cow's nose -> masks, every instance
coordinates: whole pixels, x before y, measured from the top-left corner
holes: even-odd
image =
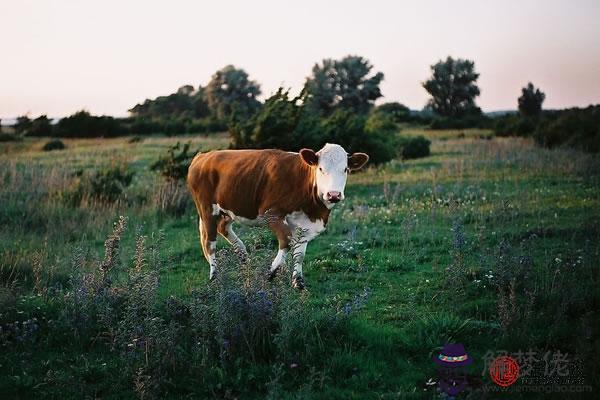
[[[337,191],[329,191],[331,192],[327,192],[326,197],[328,201],[332,203],[336,203],[340,201],[341,199],[341,192]]]

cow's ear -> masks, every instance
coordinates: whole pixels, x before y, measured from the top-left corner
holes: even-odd
[[[369,156],[367,154],[363,153],[354,153],[348,157],[348,168],[352,171],[361,169],[367,162],[369,160]]]
[[[318,156],[312,149],[302,148],[299,153],[304,162],[308,164],[308,165],[315,166],[318,164]]]

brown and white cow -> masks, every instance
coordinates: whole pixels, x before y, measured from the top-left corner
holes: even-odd
[[[231,225],[234,220],[251,226],[266,222],[278,238],[279,250],[270,268],[268,277],[272,278],[283,263],[292,243],[294,269],[292,281],[294,286],[300,289],[304,286],[302,264],[308,242],[324,230],[332,207],[343,199],[348,172],[362,168],[368,160],[368,155],[361,153],[349,154],[338,144],[327,144],[316,153],[309,149],[303,149],[298,153],[275,150],[224,150],[198,154],[192,161],[188,171],[187,182],[199,215],[199,230],[201,247],[210,267],[210,279],[214,278],[216,267],[215,257],[217,233],[221,234],[237,250],[247,255],[245,245],[234,232]]]

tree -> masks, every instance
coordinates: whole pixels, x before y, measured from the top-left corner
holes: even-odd
[[[239,115],[248,116],[255,112],[260,107],[260,102],[256,99],[261,93],[260,86],[257,82],[250,80],[248,74],[242,69],[238,69],[231,65],[227,66],[216,72],[212,77],[206,88],[206,98],[209,108],[218,118],[225,119],[231,117],[234,112]]]
[[[411,118],[410,109],[404,105],[397,102],[389,102],[380,105],[376,107],[375,112],[382,113],[390,116],[396,123],[409,121]]]
[[[59,137],[113,137],[127,134],[128,132],[126,127],[119,122],[121,121],[109,116],[94,116],[85,110],[81,110],[67,117],[60,119],[56,126],[54,134]]]
[[[535,88],[533,84],[530,81],[527,86],[522,89],[522,95],[518,99],[518,109],[522,116],[529,117],[535,117],[540,115],[542,110],[542,105],[545,99],[545,94],[538,89],[540,88]]]
[[[210,114],[205,97],[205,90],[201,85],[196,91],[192,85],[183,85],[176,92],[166,96],[160,96],[155,99],[147,99],[141,104],[137,104],[129,110],[132,116],[139,118],[147,118],[156,120],[175,119],[183,119],[202,118],[206,117]]]
[[[368,112],[376,99],[382,96],[379,86],[384,77],[383,73],[378,72],[371,76],[369,75],[373,67],[367,59],[359,56],[347,56],[340,60],[324,59],[321,65],[315,64],[312,70],[312,76],[307,79],[305,86],[308,96],[307,100],[310,106],[326,115],[331,113],[334,109],[339,108],[362,113]]]
[[[13,126],[14,129],[16,134],[27,134],[27,133],[31,127],[32,121],[31,123],[31,119],[26,115],[21,116],[17,117],[16,122]]]
[[[428,105],[437,116],[450,117],[462,117],[468,114],[478,114],[482,111],[475,105],[475,98],[481,93],[476,83],[479,76],[475,71],[473,61],[460,59],[453,59],[449,55],[445,61],[441,60],[435,64],[431,66],[432,74],[431,78],[422,84],[425,89],[433,97],[429,100]]]
[[[31,122],[31,126],[27,134],[29,136],[52,136],[52,127],[50,119],[48,119],[46,115],[42,115],[35,119]]]

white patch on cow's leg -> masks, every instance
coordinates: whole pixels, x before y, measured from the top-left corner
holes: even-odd
[[[232,224],[231,223],[227,225],[227,239],[231,244],[234,248],[235,251],[239,251],[240,252],[245,256],[249,255],[248,254],[247,250],[244,244],[241,240],[235,233],[232,228]]]
[[[209,277],[211,281],[214,277],[216,270],[216,255],[215,257],[216,249],[216,241],[212,241],[208,242],[209,245],[207,259],[209,263],[210,268],[210,272]]]
[[[303,272],[302,268],[303,262],[305,255],[308,242],[303,241],[293,244],[293,250],[292,248],[293,260],[294,270],[292,276],[293,278],[297,276],[302,278]]]
[[[287,249],[283,248],[285,249],[279,249],[279,250],[275,258],[272,263],[270,270],[270,274],[273,274],[280,266],[284,264],[287,253]]]

